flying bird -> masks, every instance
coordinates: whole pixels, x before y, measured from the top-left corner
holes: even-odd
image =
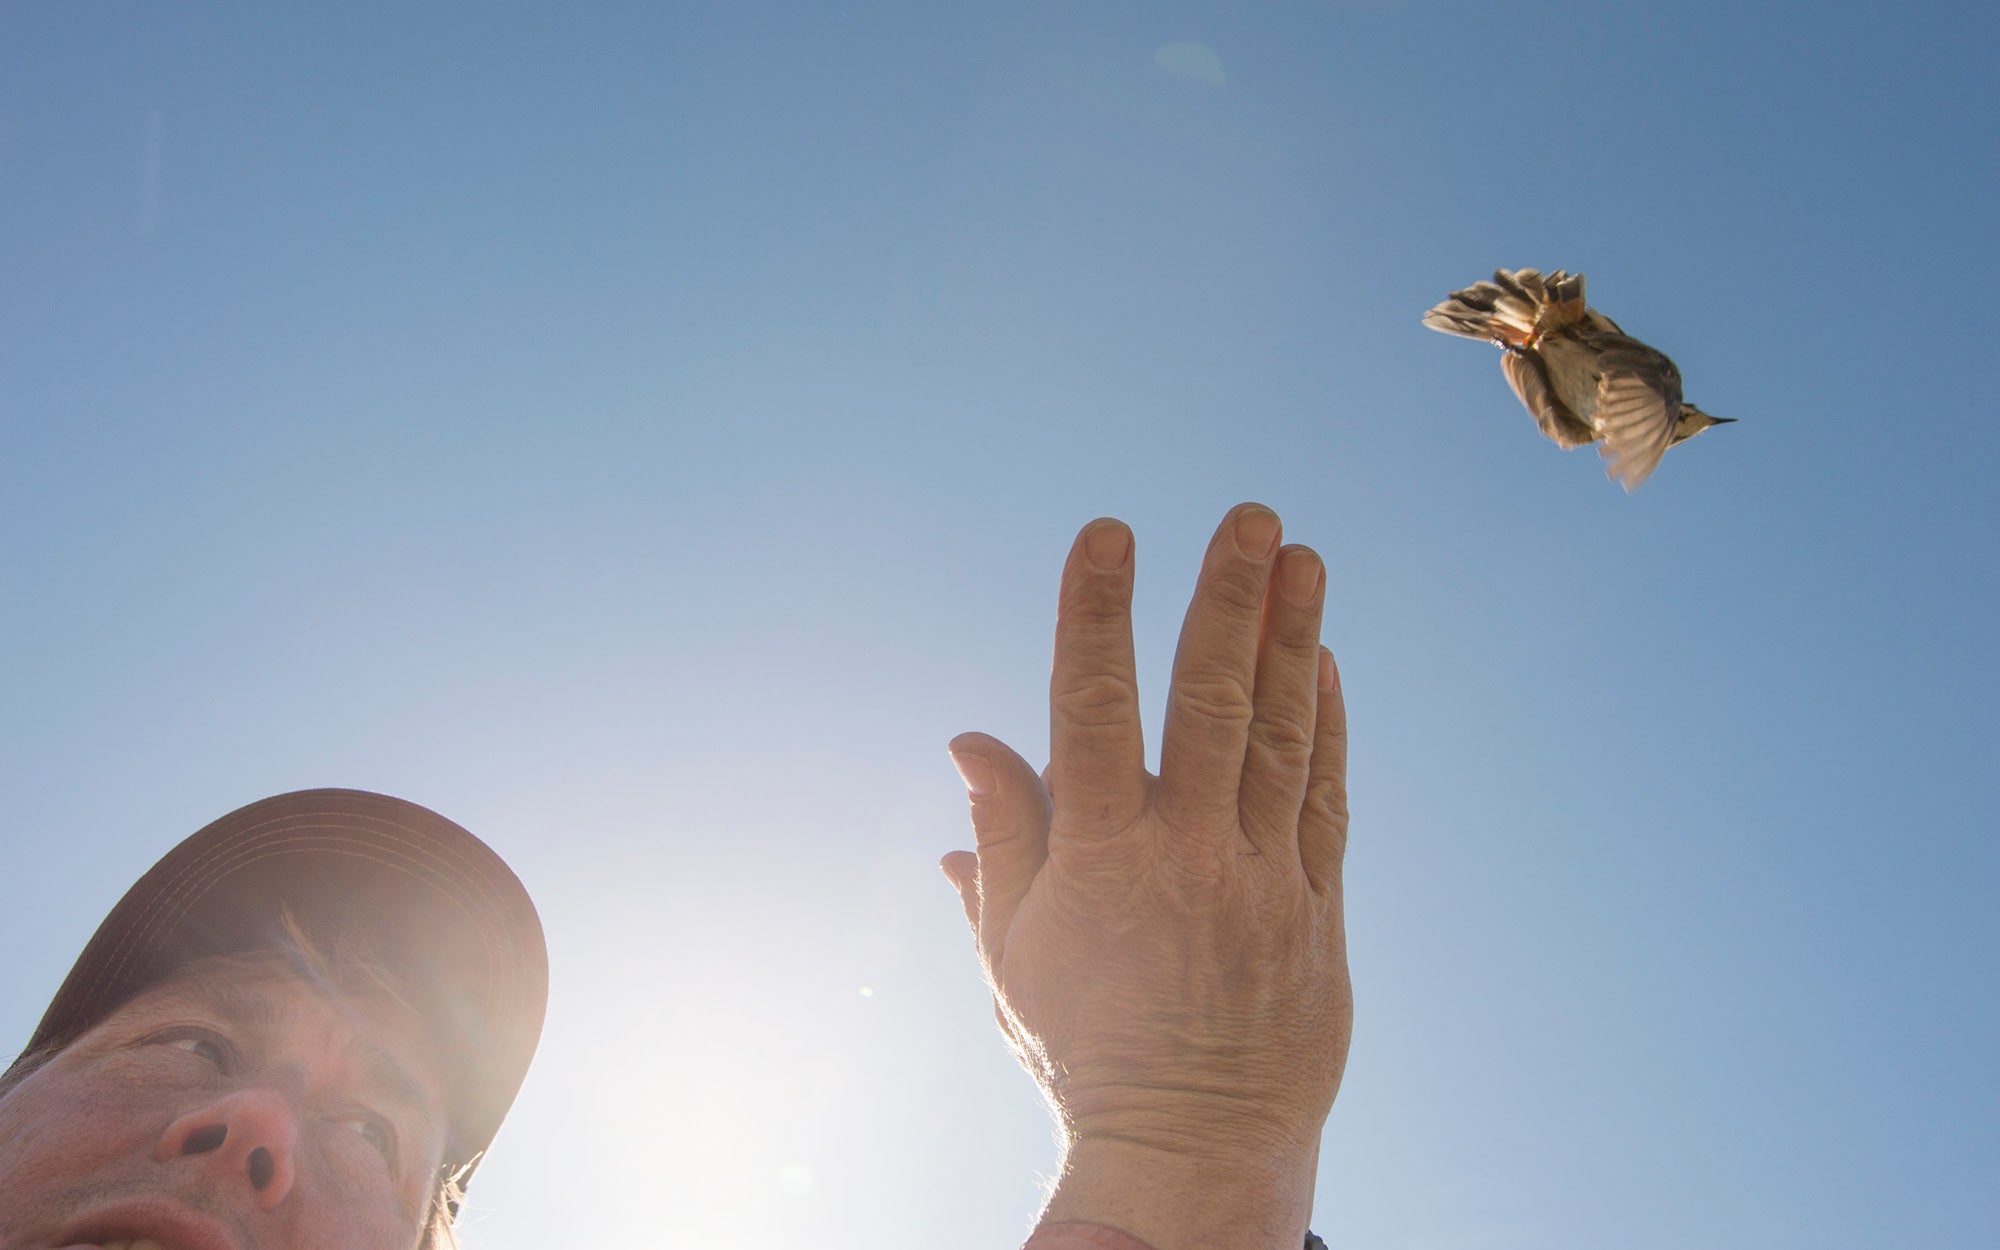
[[[1538,423],[1544,435],[1564,449],[1597,442],[1608,474],[1633,492],[1655,471],[1665,451],[1714,425],[1733,422],[1683,402],[1680,371],[1666,355],[1624,333],[1613,320],[1586,306],[1583,273],[1496,270],[1493,279],[1456,292],[1425,314],[1423,324],[1440,332],[1495,342],[1503,349],[1503,371],[1518,398]]]

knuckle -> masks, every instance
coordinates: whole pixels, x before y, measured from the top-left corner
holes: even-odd
[[[1051,690],[1051,709],[1055,716],[1072,725],[1087,727],[1105,727],[1121,725],[1129,721],[1137,702],[1136,684],[1129,678],[1110,673],[1082,675],[1055,683]]]
[[[1252,725],[1252,746],[1286,763],[1302,766],[1310,760],[1314,747],[1314,738],[1311,731],[1294,718],[1286,717],[1258,718]]]
[[[1065,587],[1059,595],[1057,609],[1059,622],[1071,625],[1110,627],[1123,623],[1129,610],[1122,596],[1107,593],[1103,587],[1092,585]]]
[[[972,821],[977,845],[984,852],[1005,852],[1030,842],[1031,830],[1013,811],[989,812],[974,808]]]
[[[1270,646],[1276,657],[1282,659],[1288,668],[1302,674],[1298,679],[1301,690],[1312,690],[1316,680],[1320,642],[1317,616],[1295,609],[1273,613],[1273,628]]]
[[[1315,751],[1326,759],[1337,774],[1344,778],[1344,771],[1348,753],[1348,736],[1343,726],[1321,727],[1315,735]]]
[[[1333,781],[1321,781],[1308,785],[1302,816],[1306,822],[1319,824],[1344,835],[1348,825],[1349,815],[1345,786]]]
[[[1174,715],[1199,722],[1214,722],[1234,725],[1250,719],[1253,707],[1251,693],[1242,682],[1224,675],[1186,675],[1171,689]]]
[[[1261,616],[1266,588],[1266,579],[1262,570],[1254,567],[1233,567],[1216,575],[1208,588],[1208,593],[1217,605],[1233,617],[1255,619]]]

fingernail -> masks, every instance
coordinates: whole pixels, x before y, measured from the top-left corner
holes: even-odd
[[[951,753],[951,758],[962,778],[970,795],[975,798],[988,796],[996,789],[996,780],[991,764],[985,758],[969,753]]]
[[[1235,525],[1235,536],[1241,551],[1250,558],[1261,560],[1269,556],[1278,539],[1281,526],[1276,514],[1260,506],[1253,506],[1243,510],[1238,516]]]
[[[1090,564],[1100,572],[1114,572],[1124,567],[1131,549],[1131,533],[1123,524],[1112,520],[1095,522],[1085,535],[1084,546],[1086,556]]]
[[[1322,564],[1314,552],[1305,548],[1295,548],[1284,553],[1280,560],[1278,575],[1281,592],[1288,601],[1296,606],[1309,606],[1319,593],[1323,570]]]
[[[1338,687],[1338,673],[1333,654],[1328,648],[1322,646],[1319,652],[1318,675],[1318,686],[1323,691],[1332,691]]]

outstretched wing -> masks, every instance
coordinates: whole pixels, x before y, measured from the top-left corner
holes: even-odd
[[[1532,351],[1509,347],[1502,352],[1503,370],[1511,387],[1523,405],[1535,419],[1546,437],[1565,450],[1589,443],[1596,437],[1595,432],[1554,398],[1541,358]]]
[[[1600,453],[1606,462],[1607,474],[1621,481],[1628,493],[1637,489],[1653,473],[1671,442],[1681,408],[1681,380],[1677,369],[1665,355],[1622,335],[1591,336],[1601,353],[1597,362],[1601,371],[1592,421],[1600,438]]]

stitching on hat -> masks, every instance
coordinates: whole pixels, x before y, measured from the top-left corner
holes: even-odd
[[[361,858],[393,867],[455,896],[463,894],[453,877],[439,870],[449,861],[445,857],[424,854],[430,847],[409,838],[388,838],[386,847],[366,838],[353,836],[358,831],[352,826],[313,826],[280,841],[266,841],[247,855],[244,843],[276,822],[267,822],[217,844],[162,883],[162,890],[128,930],[117,959],[106,967],[106,974],[114,978],[125,970],[142,939],[148,942],[167,924],[185,914],[190,905],[219,883],[248,864],[277,855],[300,852],[313,842],[328,853]],[[402,849],[403,861],[366,853],[353,847],[380,851]]]
[[[356,817],[350,813],[308,812],[274,816],[226,836],[179,867],[120,937],[88,987],[87,999],[94,1000],[123,974],[137,952],[216,884],[248,864],[280,854],[297,853],[296,843],[318,841],[327,852],[376,862],[426,882],[454,901],[473,923],[490,958],[497,951],[519,956],[507,916],[501,888],[471,844],[442,848],[433,840],[409,836],[416,826],[383,817]],[[299,836],[263,846],[255,855],[242,855],[243,843],[275,826],[303,821]],[[340,846],[343,841],[380,852],[401,849],[402,860]],[[489,990],[502,989],[489,974]],[[313,823],[337,816],[339,824]],[[456,876],[445,869],[454,867],[460,870]],[[509,978],[503,989],[514,989]]]
[[[148,938],[190,909],[195,902],[233,873],[255,862],[299,852],[298,843],[312,841],[323,851],[376,863],[426,883],[457,908],[471,922],[490,961],[499,945],[494,941],[497,917],[472,894],[457,888],[455,880],[437,871],[437,861],[411,856],[400,858],[370,853],[382,849],[350,838],[351,847],[328,845],[323,835],[268,844],[215,863],[219,870],[203,878],[183,875],[174,882],[168,897],[170,906],[162,907],[144,929]],[[116,980],[140,946],[136,936],[99,980]],[[488,976],[489,992],[498,988]]]
[[[334,813],[314,811],[274,816],[236,831],[193,856],[162,884],[162,890],[135,919],[120,947],[130,946],[142,935],[151,935],[166,912],[185,898],[186,883],[215,867],[218,880],[239,866],[241,843],[261,836],[271,827],[302,821],[299,839],[356,832],[375,835],[381,842],[404,845],[411,857],[434,867],[452,862],[465,869],[475,869],[463,854],[440,855],[432,842],[394,834],[408,834],[413,826],[375,817],[384,828],[376,829],[348,813]],[[115,970],[122,971],[130,953],[122,950]],[[320,823],[330,816],[339,816],[341,824]],[[490,902],[496,901],[494,891],[481,889]],[[429,852],[427,860],[417,852]],[[482,876],[475,870],[466,875]]]

